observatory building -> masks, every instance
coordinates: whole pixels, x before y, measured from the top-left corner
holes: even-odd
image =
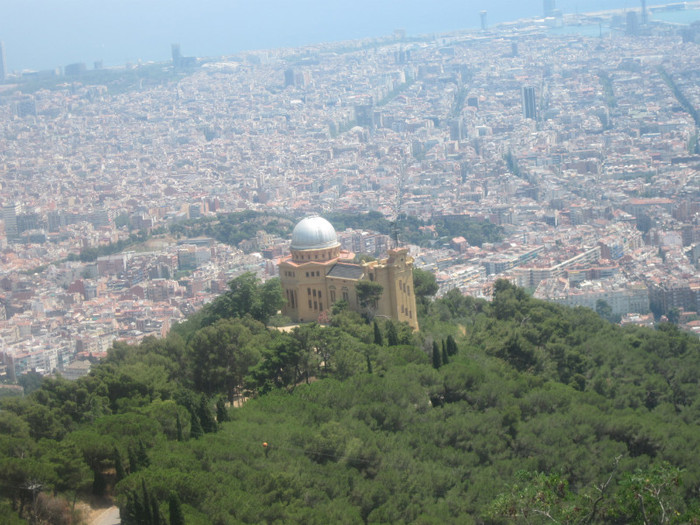
[[[300,221],[292,232],[291,253],[279,263],[280,282],[287,302],[281,312],[297,322],[315,321],[337,301],[346,300],[350,309],[362,312],[355,285],[361,281],[371,281],[382,285],[382,292],[373,310],[376,316],[407,323],[414,329],[418,329],[415,298],[413,287],[413,261],[406,248],[390,249],[386,259],[356,264],[351,262],[352,253],[342,251],[334,228],[328,221],[318,216],[309,216]]]

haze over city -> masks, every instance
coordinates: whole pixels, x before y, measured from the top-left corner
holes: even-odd
[[[76,62],[92,63],[101,60],[107,67],[142,61],[163,61],[169,59],[169,44],[178,42],[193,55],[213,57],[257,49],[266,49],[389,35],[394,29],[403,29],[411,36],[480,27],[480,11],[487,10],[489,23],[493,24],[542,15],[542,2],[538,0],[437,0],[362,0],[351,2],[344,0],[304,0],[296,2],[282,0],[240,1],[212,0],[193,2],[186,0],[121,0],[100,3],[99,7],[87,0],[8,0],[3,3],[3,15],[0,19],[0,40],[5,42],[8,70],[50,69]],[[586,12],[607,9],[630,9],[639,7],[639,2],[632,0],[560,0],[556,6],[563,13]],[[663,3],[650,0],[648,6]]]
[[[443,523],[503,525],[513,523],[700,523],[700,98],[700,1],[658,5],[653,2],[544,1],[245,2],[121,1],[103,4],[10,0],[0,11],[0,212],[0,517],[11,525],[183,525],[187,523]]]

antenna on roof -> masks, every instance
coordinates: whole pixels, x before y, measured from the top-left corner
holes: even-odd
[[[390,237],[392,242],[391,245],[392,249],[395,249],[399,247],[398,230],[397,222],[399,217],[396,217],[390,224]]]
[[[406,179],[405,163],[402,163],[399,173],[395,200],[393,210],[393,220],[391,221],[390,234],[392,242],[392,248],[396,249],[400,247],[398,222],[401,211],[401,207],[403,203],[403,197]]]

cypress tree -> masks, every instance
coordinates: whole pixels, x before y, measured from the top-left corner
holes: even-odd
[[[447,340],[447,347],[448,355],[452,356],[457,354],[456,353],[458,352],[458,348],[455,340],[452,335],[448,335]]]
[[[388,346],[396,346],[399,344],[398,335],[396,329],[393,322],[387,321],[386,325]]]
[[[445,342],[443,339],[442,346],[442,363],[443,365],[448,363],[449,362],[447,349],[446,346]]]
[[[224,422],[229,420],[229,418],[224,399],[221,396],[217,401],[216,405],[217,421],[220,424]]]
[[[94,475],[92,487],[92,491],[93,495],[99,496],[103,496],[105,494],[107,483],[103,473],[98,466],[93,473]]]
[[[383,346],[383,338],[380,329],[376,320],[376,318],[373,322],[374,336],[374,344],[381,346]]]
[[[368,374],[372,374],[373,373],[373,369],[370,357],[367,353],[366,357],[367,369]]]
[[[179,414],[176,409],[176,420],[177,436],[177,440],[181,442],[182,441],[184,441],[183,431],[182,424]]]
[[[169,497],[169,517],[170,525],[185,525],[185,520],[183,512],[181,507],[181,503],[179,498],[176,492],[172,491]]]
[[[191,424],[190,437],[197,439],[203,435],[204,433],[201,425],[199,419],[196,414],[191,414]]]
[[[197,414],[200,420],[200,424],[203,432],[208,433],[214,432],[217,430],[217,426],[213,416],[209,405],[208,400],[203,393],[200,398],[200,402]]]
[[[122,480],[126,475],[126,474],[122,460],[121,455],[117,447],[114,447],[113,454],[113,458],[115,466],[115,474],[117,482]]]
[[[134,447],[129,447],[128,452],[129,467],[129,471],[131,474],[135,473],[138,469],[139,468],[137,456],[133,448]]]
[[[138,468],[144,468],[149,466],[150,462],[145,445],[141,439],[139,439],[138,448],[136,452],[136,456]]]
[[[127,499],[125,507],[120,510],[121,520],[123,525],[140,525],[143,514],[142,511],[141,503],[136,492],[130,490],[127,494]]]
[[[438,347],[437,342],[433,341],[432,360],[433,367],[436,369],[440,369],[441,363],[440,351]]]
[[[157,499],[153,498],[151,500],[152,511],[152,515],[151,524],[154,525],[162,525],[164,520],[161,517],[159,506]]]
[[[152,511],[151,506],[150,499],[145,482],[145,479],[142,478],[142,493],[143,499],[139,509],[138,523],[146,525],[146,524],[150,525],[152,518]]]

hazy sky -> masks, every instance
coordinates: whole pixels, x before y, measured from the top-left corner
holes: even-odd
[[[1,0],[0,5],[0,40],[4,41],[8,70],[53,68],[75,62],[86,62],[89,68],[95,60],[103,60],[105,66],[152,60],[161,61],[170,58],[170,43],[180,42],[183,55],[212,56],[235,53],[242,50],[304,45],[310,43],[386,35],[398,28],[405,29],[409,35],[446,31],[479,26],[479,10],[487,10],[489,24],[542,14],[542,0],[240,0]],[[558,0],[557,7],[566,12],[597,10],[607,8],[637,8],[641,4],[634,0]],[[647,4],[663,3],[650,0]]]

